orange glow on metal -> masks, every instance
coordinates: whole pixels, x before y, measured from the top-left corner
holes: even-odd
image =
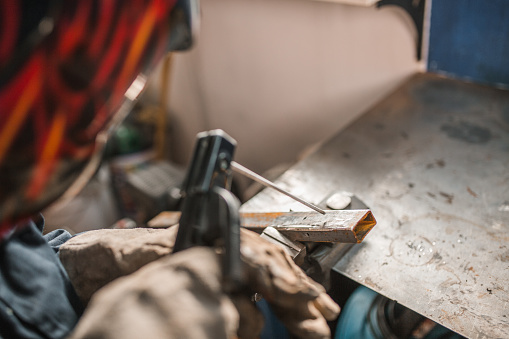
[[[241,223],[242,226],[247,227],[252,226],[256,226],[260,227],[263,225],[265,228],[269,222],[274,220],[278,217],[286,213],[283,212],[270,212],[268,213],[240,213]]]

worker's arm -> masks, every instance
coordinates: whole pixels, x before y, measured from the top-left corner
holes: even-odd
[[[223,292],[220,255],[210,248],[197,247],[170,255],[176,233],[176,226],[167,230],[148,230],[144,229],[95,231],[74,238],[60,248],[60,255],[80,296],[87,296],[104,285],[108,284],[93,296],[83,318],[78,325],[74,337],[83,338],[91,335],[103,338],[121,337],[126,338],[152,337],[163,338],[228,338],[238,336],[244,338],[256,338],[264,325],[261,316],[250,300],[250,294],[229,295]],[[323,288],[305,275],[282,250],[260,238],[257,234],[243,229],[241,233],[241,257],[251,292],[261,293],[290,331],[303,338],[325,338],[331,335],[324,317],[334,318],[339,311],[338,306],[328,297]]]

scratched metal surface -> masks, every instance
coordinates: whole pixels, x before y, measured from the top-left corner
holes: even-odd
[[[335,266],[335,270],[469,338],[509,338],[509,92],[440,78],[429,74],[419,74],[413,78],[351,125],[327,142],[316,152],[286,172],[277,182],[285,188],[318,204],[335,191],[342,190],[353,192],[370,207],[378,223],[362,243],[356,245]],[[243,205],[242,211],[308,210],[276,192],[265,190]]]

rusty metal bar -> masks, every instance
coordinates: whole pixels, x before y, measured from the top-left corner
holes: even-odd
[[[290,212],[268,213],[240,213],[241,225],[246,228],[260,233],[267,227],[272,226],[282,234],[291,240],[296,241],[329,242],[356,243],[360,243],[374,226],[376,225],[376,221],[370,210],[354,210],[326,211],[326,215],[320,215],[310,212]]]

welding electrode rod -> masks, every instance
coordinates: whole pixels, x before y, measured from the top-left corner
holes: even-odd
[[[275,184],[261,176],[232,160],[230,164],[233,170],[238,173],[244,175],[249,178],[265,186],[270,187],[284,194],[297,201],[318,212],[325,215],[325,211],[314,205],[298,197],[279,187]]]

